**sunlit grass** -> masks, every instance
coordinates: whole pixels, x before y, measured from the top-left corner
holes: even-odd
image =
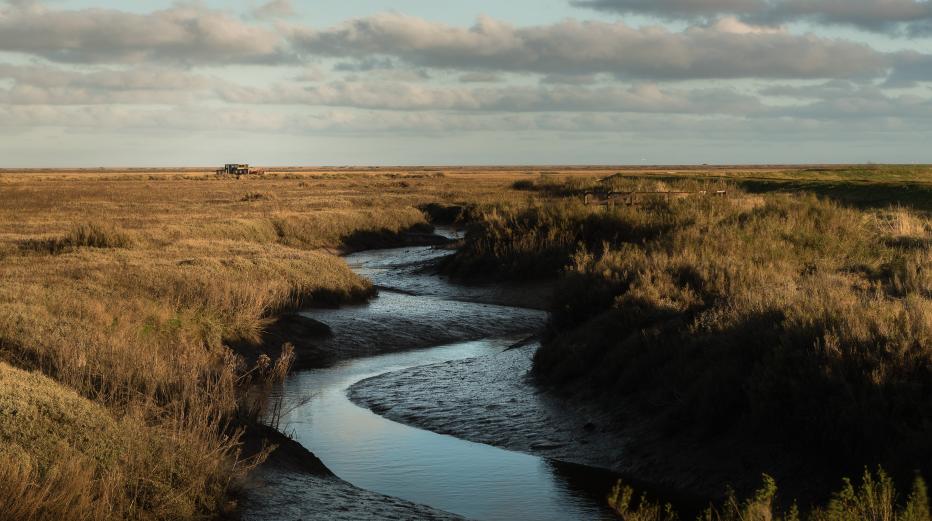
[[[271,177],[260,181],[224,181],[196,173],[141,175],[3,174],[0,201],[0,453],[0,515],[20,519],[187,519],[216,515],[225,508],[228,489],[254,462],[241,459],[238,425],[251,417],[244,395],[251,377],[280,377],[287,364],[261,358],[269,367],[253,372],[226,345],[258,341],[267,323],[279,313],[314,303],[334,304],[367,297],[373,291],[369,282],[354,274],[336,254],[345,247],[362,248],[367,240],[383,240],[427,220],[415,207],[426,202],[498,198],[507,179],[444,179],[438,176],[363,175]]]

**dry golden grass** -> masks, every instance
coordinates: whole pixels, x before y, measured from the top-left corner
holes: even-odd
[[[266,322],[277,314],[318,300],[333,303],[368,296],[371,284],[352,273],[335,252],[346,246],[362,247],[369,236],[397,232],[425,222],[425,217],[415,206],[429,202],[456,202],[501,199],[502,188],[514,180],[513,174],[437,176],[433,173],[296,173],[253,180],[221,180],[196,172],[140,174],[42,172],[0,175],[0,407],[0,519],[185,519],[215,515],[221,508],[227,488],[252,462],[239,460],[239,435],[233,426],[248,413],[243,393],[251,377],[281,378],[288,361],[268,361],[262,371],[249,371],[226,345],[258,339]],[[8,363],[36,373],[15,370]]]
[[[0,386],[0,447],[0,516],[12,519],[179,519],[208,517],[220,511],[228,487],[253,462],[240,460],[236,422],[245,415],[244,390],[252,374],[280,377],[287,363],[268,360],[264,371],[249,371],[226,345],[257,339],[267,321],[277,313],[317,300],[337,302],[369,294],[370,284],[352,273],[334,253],[346,247],[362,247],[374,236],[389,234],[423,223],[426,217],[415,208],[425,203],[496,205],[525,208],[552,194],[508,189],[518,180],[583,186],[618,172],[610,168],[586,168],[555,172],[540,168],[456,169],[415,168],[373,168],[365,169],[285,169],[260,179],[222,180],[204,170],[0,172],[0,375],[18,383]],[[930,283],[928,250],[912,248],[915,254],[890,267],[894,290],[911,298]],[[929,225],[907,211],[893,210],[864,225],[884,228],[892,247],[910,247]],[[558,242],[549,262],[561,268],[561,251],[576,249],[559,233],[551,237],[532,232],[495,253],[518,257]],[[691,296],[672,285],[669,293],[643,285],[643,297],[676,310],[689,305]],[[785,174],[783,166],[752,169],[682,169],[681,175],[730,176]],[[734,201],[743,212],[758,212],[769,203],[756,196]],[[657,219],[629,215],[637,233],[653,234]],[[68,433],[53,430],[37,435],[30,425],[50,425],[62,417]],[[36,423],[8,422],[13,411],[33,410]],[[627,169],[626,174],[660,175],[664,172]],[[870,333],[870,325],[851,331],[857,337]],[[680,222],[672,217],[658,222],[671,227]],[[13,388],[36,390],[24,395]]]

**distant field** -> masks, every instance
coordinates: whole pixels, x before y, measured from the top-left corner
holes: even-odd
[[[308,177],[320,180],[348,178],[371,175],[395,178],[441,174],[464,180],[479,176],[484,180],[543,177],[605,177],[613,175],[674,181],[684,179],[719,181],[733,184],[753,193],[806,191],[855,205],[874,207],[898,204],[932,212],[932,165],[869,165],[699,165],[637,166],[393,166],[291,167],[256,167],[267,172],[267,180]],[[77,177],[84,179],[154,180],[161,179],[192,179],[213,177],[214,168],[206,167],[184,168],[109,168],[0,170],[0,182],[24,177],[62,179]]]
[[[657,169],[632,171],[618,170],[621,176],[642,178],[646,177],[671,180],[693,179],[710,180],[720,180],[733,183],[750,192],[801,191],[809,192],[859,206],[882,207],[894,203],[932,212],[932,165],[854,165],[850,166],[803,166],[779,168],[755,168],[725,167],[714,170]]]

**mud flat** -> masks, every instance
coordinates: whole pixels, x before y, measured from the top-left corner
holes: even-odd
[[[315,340],[316,348],[335,356],[328,366],[296,371],[273,396],[282,413],[273,422],[291,437],[264,468],[257,472],[240,509],[245,519],[447,519],[459,515],[469,519],[557,521],[568,519],[612,519],[605,497],[618,476],[601,469],[567,463],[442,434],[396,422],[350,402],[346,391],[359,381],[385,374],[462,360],[491,360],[503,352],[528,355],[526,351],[507,349],[541,329],[547,313],[513,304],[540,302],[534,291],[517,287],[461,286],[431,273],[432,261],[450,253],[446,249],[422,247],[356,253],[346,258],[352,267],[378,285],[380,294],[367,304],[333,309],[315,309],[302,312],[302,316],[326,326],[327,338]],[[459,393],[487,393],[466,379]],[[317,462],[309,468],[294,468],[293,463],[310,457]],[[391,393],[407,392],[401,387]],[[299,449],[307,455],[290,453]]]
[[[595,409],[586,409],[536,389],[527,376],[536,343],[526,346],[475,358],[421,366],[401,371],[387,373],[361,381],[349,388],[348,395],[352,401],[392,420],[437,432],[513,450],[581,464],[612,469],[622,468],[624,459],[617,449],[625,443],[625,439],[617,434],[619,428],[607,420],[607,415]]]
[[[439,433],[560,461],[610,470],[637,487],[670,500],[684,512],[701,510],[709,500],[720,498],[728,484],[743,476],[749,488],[759,485],[760,474],[749,472],[746,463],[763,457],[748,447],[736,447],[726,441],[710,443],[671,438],[647,426],[634,415],[612,413],[567,397],[561,397],[538,387],[529,378],[532,355],[539,345],[531,345],[468,359],[421,366],[368,378],[353,385],[348,391],[349,400],[394,421]],[[775,475],[786,473],[789,469],[773,469]]]
[[[300,471],[277,470],[259,470],[255,476],[248,499],[241,504],[240,518],[245,521],[284,521],[320,519],[339,521],[358,521],[364,519],[448,521],[465,519],[458,516],[396,498],[360,489],[335,476],[324,476]]]

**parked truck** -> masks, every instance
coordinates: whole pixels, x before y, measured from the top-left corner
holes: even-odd
[[[217,176],[229,177],[233,177],[238,179],[242,176],[259,176],[264,175],[264,172],[260,170],[250,168],[248,164],[226,164],[223,168],[216,171]]]

